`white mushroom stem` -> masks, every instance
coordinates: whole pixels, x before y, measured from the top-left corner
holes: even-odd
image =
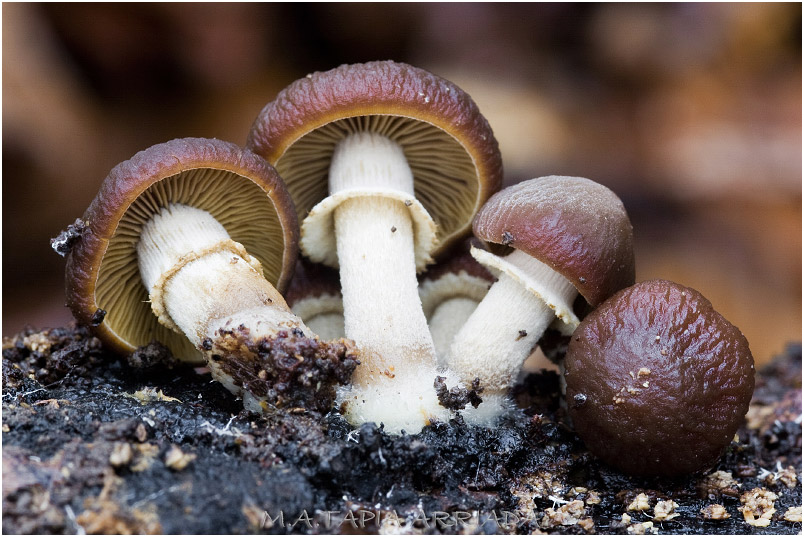
[[[305,323],[309,326],[311,330],[317,334],[323,339],[328,340],[340,339],[345,337],[344,319],[342,313],[322,313],[311,318]]]
[[[204,353],[211,342],[215,341],[221,329],[235,329],[242,325],[248,328],[253,339],[275,336],[279,330],[299,329],[310,335],[310,331],[290,310],[282,297],[264,277],[258,261],[250,256],[240,244],[233,241],[221,224],[205,211],[184,205],[172,204],[155,215],[144,225],[137,248],[141,277],[150,297],[153,311],[161,323],[187,336],[190,341]],[[215,378],[235,392],[240,393],[227,378]],[[213,366],[213,374],[220,374]]]
[[[441,303],[434,311],[429,320],[429,325],[439,362],[445,364],[449,349],[454,337],[469,318],[478,305],[478,301],[468,297],[453,297]]]
[[[445,410],[438,403],[433,386],[436,369],[435,351],[418,295],[413,222],[405,199],[414,200],[413,177],[402,150],[397,144],[382,136],[358,132],[341,141],[336,149],[331,163],[329,181],[331,197],[353,190],[356,195],[341,202],[334,211],[334,224],[343,300],[345,333],[359,347],[361,364],[354,373],[352,394],[347,397],[347,417],[354,423],[367,421],[384,422],[388,431],[416,432],[431,419]]]
[[[434,343],[440,367],[446,367],[446,360],[450,346],[454,337],[468,319],[487,292],[491,284],[487,279],[470,274],[463,269],[456,272],[448,272],[434,279],[426,278],[422,281],[419,287],[419,293],[424,311]]]
[[[345,337],[343,306],[343,301],[340,293],[336,294],[325,293],[317,296],[310,296],[297,300],[291,308],[311,330],[325,340],[333,340]]]
[[[504,258],[499,258],[495,268],[504,269],[470,317],[454,338],[447,361],[448,367],[458,375],[464,384],[470,385],[475,378],[479,378],[484,391],[481,396],[501,400],[514,383],[525,361],[548,326],[555,318],[555,309],[569,310],[577,291],[568,280],[546,265],[522,252],[515,251]],[[494,412],[486,410],[489,420],[496,416]]]

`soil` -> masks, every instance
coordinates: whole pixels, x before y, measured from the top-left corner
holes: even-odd
[[[429,425],[418,435],[389,436],[371,423],[354,429],[334,410],[325,413],[288,406],[262,416],[244,411],[241,402],[210,378],[209,372],[177,363],[163,347],[152,344],[123,359],[110,354],[85,328],[69,327],[43,331],[27,330],[3,342],[3,532],[8,533],[381,533],[740,534],[797,534],[801,532],[801,345],[793,345],[758,373],[755,395],[744,425],[716,466],[700,474],[676,480],[635,479],[603,465],[589,453],[568,425],[556,373],[544,372],[524,377],[514,390],[519,409],[493,430],[467,426],[461,419]]]

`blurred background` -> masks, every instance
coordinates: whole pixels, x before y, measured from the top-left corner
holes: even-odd
[[[547,174],[582,175],[607,185],[622,197],[636,230],[637,279],[666,278],[696,288],[745,333],[759,363],[801,338],[801,217],[802,141],[801,4],[596,4],[405,3],[315,4],[100,4],[3,3],[2,7],[3,99],[3,335],[11,335],[29,324],[39,328],[63,325],[72,319],[64,304],[64,260],[51,250],[48,241],[83,213],[110,169],[143,148],[181,136],[215,137],[242,144],[257,113],[282,87],[312,71],[329,69],[340,64],[386,59],[408,62],[451,80],[472,95],[495,131],[503,154],[506,184]]]

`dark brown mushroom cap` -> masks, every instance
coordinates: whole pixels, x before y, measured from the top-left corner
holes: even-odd
[[[206,210],[222,224],[233,240],[240,243],[261,263],[265,278],[282,291],[291,277],[298,250],[298,225],[292,202],[278,174],[265,160],[250,151],[220,140],[189,138],[174,140],[148,148],[112,169],[84,215],[88,228],[68,256],[66,270],[67,303],[79,323],[93,324],[93,317],[99,308],[107,311],[105,318],[94,330],[110,347],[122,353],[128,352],[155,339],[169,346],[176,357],[191,359],[198,355],[186,339],[157,323],[148,303],[148,293],[140,279],[136,248],[142,226],[153,213],[170,203],[182,203]]]
[[[536,258],[561,274],[571,282],[590,305],[595,306],[617,291],[635,283],[635,271],[632,226],[621,200],[607,187],[585,178],[557,176],[546,176],[518,183],[493,195],[477,214],[473,224],[473,231],[478,238],[490,244],[490,250],[501,253],[508,247],[520,250]]]
[[[472,217],[489,196],[499,188],[502,180],[502,162],[497,142],[489,125],[472,99],[456,85],[424,70],[391,60],[351,65],[343,65],[330,71],[313,73],[291,84],[260,112],[250,132],[247,145],[277,168],[288,186],[301,222],[313,206],[328,195],[327,182],[330,158],[337,142],[352,132],[371,130],[387,136],[402,146],[413,173],[416,198],[422,203],[438,225],[440,243],[431,254],[436,256],[454,240],[468,233]]]
[[[714,464],[732,439],[747,411],[754,390],[754,362],[747,341],[741,332],[714,309],[711,303],[697,291],[666,280],[654,280],[641,283],[620,291],[588,315],[573,334],[565,359],[568,407],[577,433],[593,453],[610,464],[632,474],[674,476],[705,469]]]

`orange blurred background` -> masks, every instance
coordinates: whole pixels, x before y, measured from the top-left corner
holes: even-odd
[[[179,136],[215,137],[242,144],[256,114],[284,86],[307,73],[347,63],[386,59],[409,62],[455,82],[475,98],[499,138],[508,183],[548,174],[583,175],[609,186],[622,197],[636,230],[637,279],[666,278],[696,288],[746,334],[758,362],[766,361],[789,341],[801,340],[801,201],[802,141],[801,4],[416,4],[98,4],[3,3],[3,335],[10,335],[26,326],[45,327],[65,324],[72,318],[64,306],[63,259],[50,250],[49,241],[84,211],[111,167],[142,149]]]

